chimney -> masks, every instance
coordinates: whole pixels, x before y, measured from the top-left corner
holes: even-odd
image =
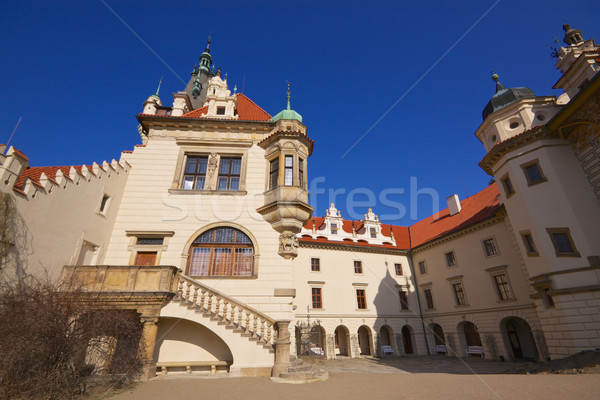
[[[456,214],[460,212],[461,211],[461,207],[460,200],[457,194],[454,194],[446,199],[448,204],[449,212],[451,216]]]

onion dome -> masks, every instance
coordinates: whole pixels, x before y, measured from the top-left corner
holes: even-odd
[[[483,121],[491,114],[518,100],[526,98],[535,98],[536,96],[530,88],[523,87],[511,88],[507,88],[499,82],[499,76],[493,73],[492,78],[496,83],[496,92],[485,107],[482,113]]]

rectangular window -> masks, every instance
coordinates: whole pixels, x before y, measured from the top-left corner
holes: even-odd
[[[362,274],[362,261],[354,261],[354,273],[357,274]]]
[[[225,115],[226,108],[221,106],[219,107],[217,107],[217,109],[216,114],[219,115]]]
[[[503,178],[502,177],[501,182],[505,192],[506,197],[510,197],[511,195],[515,193],[515,191],[511,181],[509,177],[507,176]]]
[[[408,304],[407,291],[405,290],[401,290],[398,292],[399,294],[401,309],[403,310],[407,310],[409,309]]]
[[[372,238],[376,238],[377,236],[376,228],[372,228],[374,227],[370,228],[370,237]]]
[[[580,257],[580,255],[576,248],[571,236],[569,228],[547,228],[547,232],[549,233],[551,240],[555,249],[556,256],[559,257],[563,256],[572,257]]]
[[[241,171],[241,158],[227,157],[221,157],[220,161],[217,190],[222,191],[237,191],[239,188],[240,177]]]
[[[466,305],[466,300],[464,292],[464,290],[462,282],[459,282],[452,284],[452,287],[454,295],[456,305]]]
[[[163,245],[164,241],[164,237],[138,237],[136,243],[138,245]]]
[[[431,289],[424,289],[424,293],[426,301],[427,309],[433,309],[434,307],[434,306]]]
[[[299,186],[302,188],[304,188],[304,160],[300,158],[299,157],[298,163],[299,171],[298,175],[299,181]]]
[[[311,271],[316,272],[320,271],[320,259],[318,258],[311,258]]]
[[[337,223],[331,223],[331,234],[337,234],[338,232],[338,227]]]
[[[425,261],[422,261],[418,263],[419,269],[420,274],[422,275],[426,273],[426,270]]]
[[[270,164],[270,168],[269,177],[270,183],[269,188],[272,189],[278,187],[279,165],[279,158],[275,158],[277,159],[271,161]]]
[[[363,289],[357,289],[356,291],[357,299],[357,303],[358,309],[366,309],[366,297],[365,290]]]
[[[293,185],[293,156],[289,155],[285,155],[285,168],[284,183],[287,187]]]
[[[321,309],[322,307],[322,292],[321,288],[312,288],[312,308],[315,309]]]
[[[542,171],[538,161],[534,161],[520,166],[523,170],[527,181],[529,186],[537,184],[543,182],[547,180]]]
[[[543,301],[546,307],[546,308],[550,308],[555,307],[555,304],[552,297],[549,293],[550,289],[548,288],[546,288],[542,290],[542,295]]]
[[[110,201],[110,196],[106,195],[103,195],[100,206],[99,211],[102,214],[106,214],[107,210],[108,212],[108,208]]]
[[[490,238],[482,241],[484,248],[484,249],[486,256],[494,256],[499,254],[494,238]]]
[[[522,232],[521,235],[527,255],[531,256],[533,255],[537,255],[538,253],[534,242],[531,233],[527,232]]]
[[[456,266],[456,260],[455,255],[453,251],[445,253],[445,256],[447,267],[451,267]]]
[[[395,273],[397,276],[401,276],[403,275],[403,271],[402,264],[396,263],[398,264],[394,264],[395,268]]]
[[[500,300],[508,300],[513,298],[508,279],[507,275],[504,273],[495,275],[493,277],[495,283],[498,296]]]
[[[204,189],[205,184],[208,161],[208,156],[188,156],[187,159],[184,174],[183,189],[188,190],[200,190]]]

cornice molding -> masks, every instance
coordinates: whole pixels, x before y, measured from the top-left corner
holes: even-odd
[[[510,152],[539,140],[554,138],[560,139],[558,133],[549,131],[545,126],[538,126],[497,144],[490,150],[480,162],[479,165],[484,171],[490,175],[493,175],[493,167],[503,156]]]

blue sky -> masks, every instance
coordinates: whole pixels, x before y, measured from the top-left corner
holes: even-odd
[[[562,42],[564,22],[582,30],[585,38],[600,37],[598,22],[599,1],[502,1],[414,2],[385,1],[359,2],[276,2],[124,1],[104,0],[163,61],[144,45],[101,1],[5,1],[0,19],[1,51],[0,142],[6,142],[21,115],[23,119],[10,143],[27,154],[33,166],[84,164],[120,158],[120,152],[139,144],[136,115],[162,75],[161,99],[171,106],[171,94],[185,87],[171,69],[185,82],[204,48],[208,32],[212,32],[212,60],[228,74],[230,86],[235,85],[273,116],[285,106],[285,80],[292,81],[292,107],[301,114],[316,147],[308,165],[309,180],[323,176],[325,193],[317,195],[315,215],[323,215],[328,203],[328,190],[349,191],[364,187],[376,195],[375,212],[390,216],[385,221],[408,226],[412,217],[423,218],[433,213],[431,196],[420,196],[411,213],[410,182],[416,178],[417,187],[436,190],[443,209],[446,197],[456,192],[462,199],[483,189],[490,179],[477,165],[485,151],[473,133],[481,123],[481,111],[495,90],[490,71],[495,70],[504,86],[528,86],[538,95],[561,95],[551,88],[559,76],[549,52],[555,36]],[[407,214],[398,221],[396,208],[382,205],[378,197],[384,189],[393,189],[388,199],[403,204]],[[349,148],[401,97],[396,106],[344,157]],[[338,194],[336,202],[344,217],[350,217],[344,194]],[[354,200],[367,200],[360,193]]]

